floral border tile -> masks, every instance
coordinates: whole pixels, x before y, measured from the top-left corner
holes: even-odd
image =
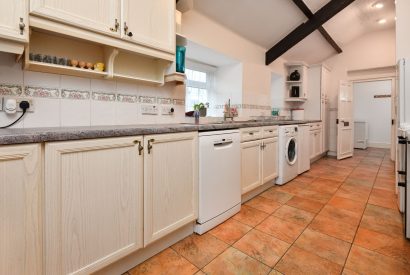
[[[26,86],[24,90],[24,94],[27,96],[33,97],[48,98],[59,98],[60,94],[60,92],[58,88],[44,88],[40,87]]]
[[[20,85],[1,84],[0,84],[0,95],[5,96],[18,96],[22,95],[22,86]]]
[[[138,103],[139,101],[138,96],[122,94],[117,94],[117,101],[127,103]]]
[[[185,100],[181,99],[174,99],[173,101],[174,105],[185,105]]]
[[[139,99],[140,103],[142,103],[155,104],[156,102],[156,97],[142,96],[140,96]]]
[[[158,105],[159,104],[166,104],[170,105],[173,104],[173,100],[170,98],[157,98]]]
[[[96,92],[92,92],[92,99],[98,101],[105,101],[109,102],[110,101],[114,101],[116,100],[116,96],[115,94],[107,93]]]
[[[91,99],[90,98],[90,92],[86,91],[72,90],[63,89],[61,93],[61,97],[65,99],[83,100]]]

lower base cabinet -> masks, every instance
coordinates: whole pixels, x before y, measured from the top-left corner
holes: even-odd
[[[0,146],[0,274],[23,274],[38,275],[43,274],[42,253],[42,207],[41,203],[42,181],[41,144],[29,144],[31,145]]]
[[[143,154],[139,152],[139,146],[143,141],[143,137],[128,137],[120,138],[48,143],[45,146],[45,260],[46,274],[89,274],[105,266],[138,249],[143,247]]]
[[[144,241],[145,245],[149,244],[163,237],[181,227],[197,219],[198,213],[198,133],[192,132],[190,133],[183,133],[160,135],[145,136],[144,139],[145,154],[144,159]]]

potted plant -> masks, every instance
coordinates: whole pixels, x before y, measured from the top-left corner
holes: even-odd
[[[200,117],[206,117],[207,113],[207,108],[209,108],[209,103],[199,103],[194,105],[194,110],[195,110],[199,111],[200,115]]]

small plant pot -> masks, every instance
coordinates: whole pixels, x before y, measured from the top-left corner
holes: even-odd
[[[200,110],[199,108],[200,116],[201,117],[206,117],[207,113],[207,108],[201,108]]]

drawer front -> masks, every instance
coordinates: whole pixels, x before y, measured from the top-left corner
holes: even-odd
[[[260,127],[255,127],[251,128],[244,128],[240,130],[241,136],[241,142],[250,141],[254,140],[261,139],[263,135],[262,134],[262,128]]]
[[[317,130],[322,128],[322,124],[320,123],[311,123],[310,125],[309,123],[310,130]]]
[[[263,138],[277,137],[278,135],[278,127],[276,126],[270,126],[268,127],[263,127]]]

